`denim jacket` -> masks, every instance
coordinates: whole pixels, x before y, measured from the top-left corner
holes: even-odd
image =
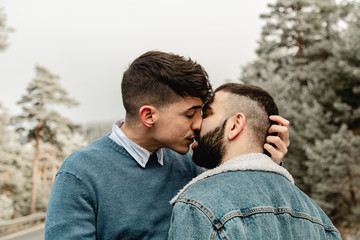
[[[267,156],[263,154],[248,154],[237,157],[226,162],[214,169],[204,172],[187,184],[171,202],[174,206],[169,233],[169,239],[293,239],[341,239],[340,234],[328,217],[315,202],[294,185],[294,180],[288,171],[275,163]]]

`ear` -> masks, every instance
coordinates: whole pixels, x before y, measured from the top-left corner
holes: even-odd
[[[155,121],[157,109],[154,107],[150,105],[143,105],[139,110],[139,115],[140,119],[144,126],[148,127],[152,127]]]
[[[231,140],[235,139],[242,131],[243,130],[246,123],[246,118],[244,114],[242,113],[237,113],[232,119],[231,125],[232,123],[230,131],[228,135],[228,139]]]

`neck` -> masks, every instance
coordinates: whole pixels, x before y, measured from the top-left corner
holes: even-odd
[[[160,146],[153,141],[152,137],[151,130],[140,123],[130,124],[125,121],[123,125],[122,124],[121,129],[128,138],[135,143],[145,149],[149,151],[155,151],[161,148],[161,146]]]
[[[222,164],[223,163],[232,159],[239,156],[252,153],[264,153],[263,147],[262,146],[258,146],[254,143],[248,139],[244,139],[247,141],[241,141],[241,139],[237,140],[239,141],[230,141],[227,147],[226,152],[222,160]]]

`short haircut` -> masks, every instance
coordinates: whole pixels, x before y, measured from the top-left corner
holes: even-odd
[[[223,91],[233,94],[229,98],[224,104],[225,109],[228,116],[241,112],[245,114],[248,126],[252,129],[254,138],[253,142],[259,146],[263,146],[266,142],[266,138],[268,135],[268,130],[272,123],[274,124],[269,118],[270,115],[278,115],[279,113],[277,106],[272,97],[268,92],[261,88],[253,85],[234,83],[229,83],[221,85],[214,92]]]
[[[213,91],[206,72],[201,65],[191,60],[175,54],[156,51],[150,51],[143,54],[132,62],[128,68],[124,73],[121,85],[122,97],[127,119],[133,119],[137,117],[139,108],[144,105],[152,105],[158,108],[161,108],[178,101],[184,96],[199,97],[204,103],[213,99]]]

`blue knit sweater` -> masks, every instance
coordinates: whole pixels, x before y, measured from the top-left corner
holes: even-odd
[[[169,202],[174,195],[188,182],[202,171],[192,163],[190,154],[180,155],[169,149],[164,149],[164,166],[155,163],[148,166],[144,169],[138,165],[125,149],[114,142],[107,135],[87,146],[73,153],[66,159],[58,172],[53,184],[47,212],[45,234],[45,239],[167,239],[172,207]]]

